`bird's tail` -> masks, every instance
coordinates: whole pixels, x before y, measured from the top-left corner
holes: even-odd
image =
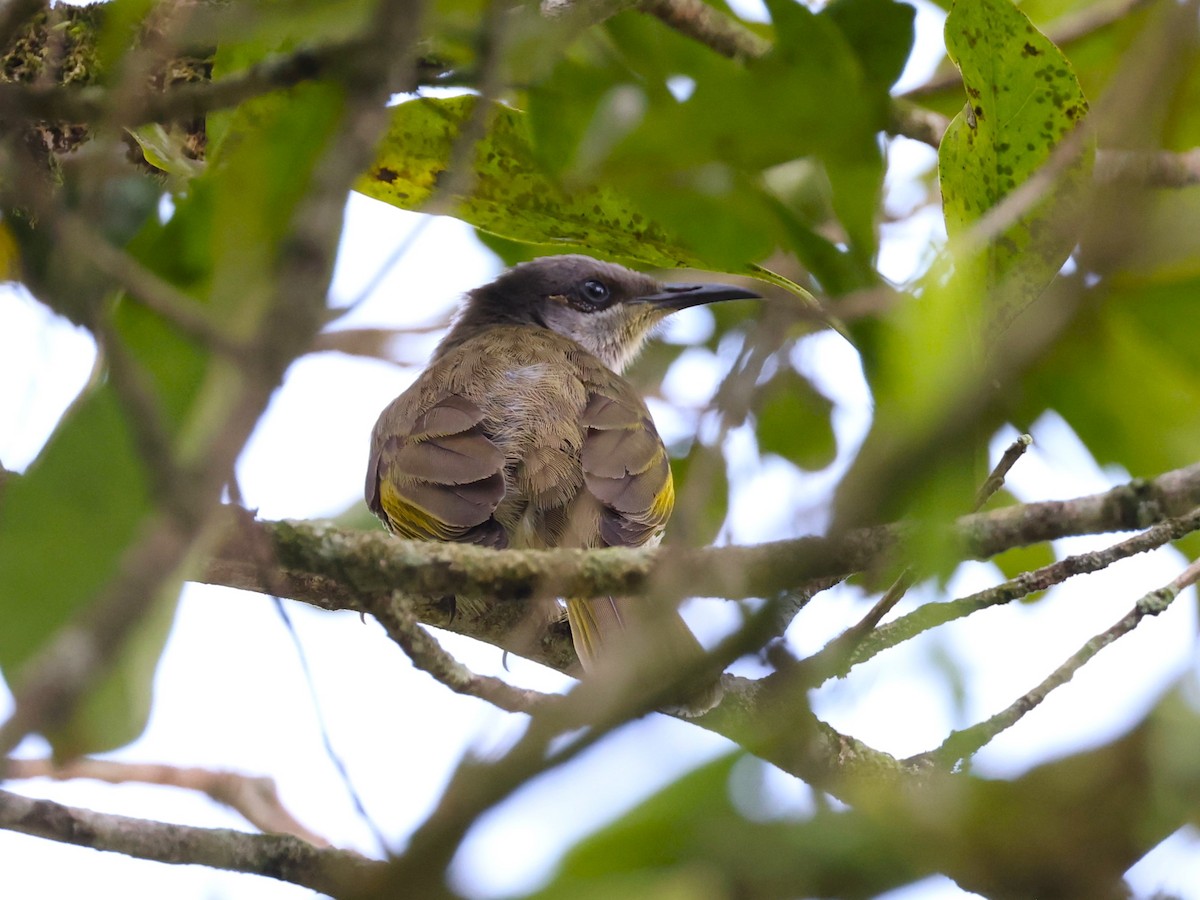
[[[599,598],[567,599],[566,606],[574,647],[585,672],[595,672],[624,655],[653,654],[662,661],[668,676],[683,666],[694,665],[705,651],[676,610],[654,610],[651,616],[645,599],[604,596]],[[723,691],[719,681],[713,680],[697,689],[694,683],[687,684],[679,698],[663,711],[693,717],[705,713],[720,701]]]

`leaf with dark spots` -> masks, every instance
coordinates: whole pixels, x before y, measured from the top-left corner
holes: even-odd
[[[1087,113],[1087,102],[1065,56],[1045,37],[1038,32],[1009,0],[981,0],[956,3],[946,23],[946,47],[961,71],[970,107],[950,124],[938,153],[946,228],[952,240],[967,235],[977,222],[1044,166]],[[994,329],[1001,329],[1038,297],[1059,270],[1075,243],[1072,214],[1089,179],[1095,149],[1089,141],[1046,192],[1044,199],[1027,210],[985,249],[987,280],[994,297],[989,317]]]

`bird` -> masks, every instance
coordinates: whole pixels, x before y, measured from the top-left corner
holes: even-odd
[[[622,374],[661,319],[683,308],[726,300],[759,298],[755,292],[722,283],[662,283],[641,272],[586,256],[569,254],[539,258],[515,265],[488,284],[468,292],[462,310],[417,379],[382,411],[372,431],[365,487],[366,503],[392,534],[405,539],[470,543],[493,548],[559,548],[650,547],[659,544],[674,505],[675,495],[667,451],[642,397]],[[614,646],[644,621],[645,602],[627,598],[564,599],[574,648],[586,675],[615,654]],[[675,609],[667,613],[668,648],[682,661],[703,651]],[[721,699],[716,682],[671,708],[688,715],[699,715]]]

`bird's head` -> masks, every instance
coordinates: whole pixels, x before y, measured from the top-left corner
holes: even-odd
[[[672,312],[692,306],[733,299],[758,298],[758,293],[724,284],[686,283],[661,283],[646,275],[621,266],[580,255],[566,255],[541,258],[515,266],[491,283],[469,293],[466,307],[454,331],[461,332],[458,342],[480,329],[497,324],[525,324],[547,328],[572,339],[619,374],[641,348],[652,327]]]

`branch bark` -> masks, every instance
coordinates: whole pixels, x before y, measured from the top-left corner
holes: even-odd
[[[894,556],[905,557],[904,543],[912,537],[902,526],[877,526],[826,537],[809,537],[750,546],[686,549],[571,551],[492,551],[471,546],[397,541],[383,532],[349,532],[321,522],[248,522],[242,514],[242,525],[195,577],[198,581],[284,596],[324,608],[366,612],[388,602],[397,588],[413,598],[413,611],[422,622],[483,640],[564,671],[575,663],[566,629],[549,629],[535,645],[513,643],[513,634],[521,633],[530,600],[567,596],[642,595],[651,592],[675,601],[694,594],[730,598],[771,597],[823,577],[840,576],[881,565]],[[1200,467],[1200,463],[1147,480],[1136,480],[1102,493],[1065,500],[1026,504],[962,517],[948,527],[964,558],[987,558],[1011,548],[1074,535],[1140,530],[1200,506]],[[449,604],[447,597],[487,598],[487,603]]]
[[[122,853],[131,857],[164,863],[206,865],[218,869],[266,876],[301,885],[323,893],[338,894],[347,884],[362,881],[382,869],[384,865],[348,851],[319,848],[290,835],[255,835],[227,829],[200,828],[97,812],[0,790],[0,829],[95,849]]]

